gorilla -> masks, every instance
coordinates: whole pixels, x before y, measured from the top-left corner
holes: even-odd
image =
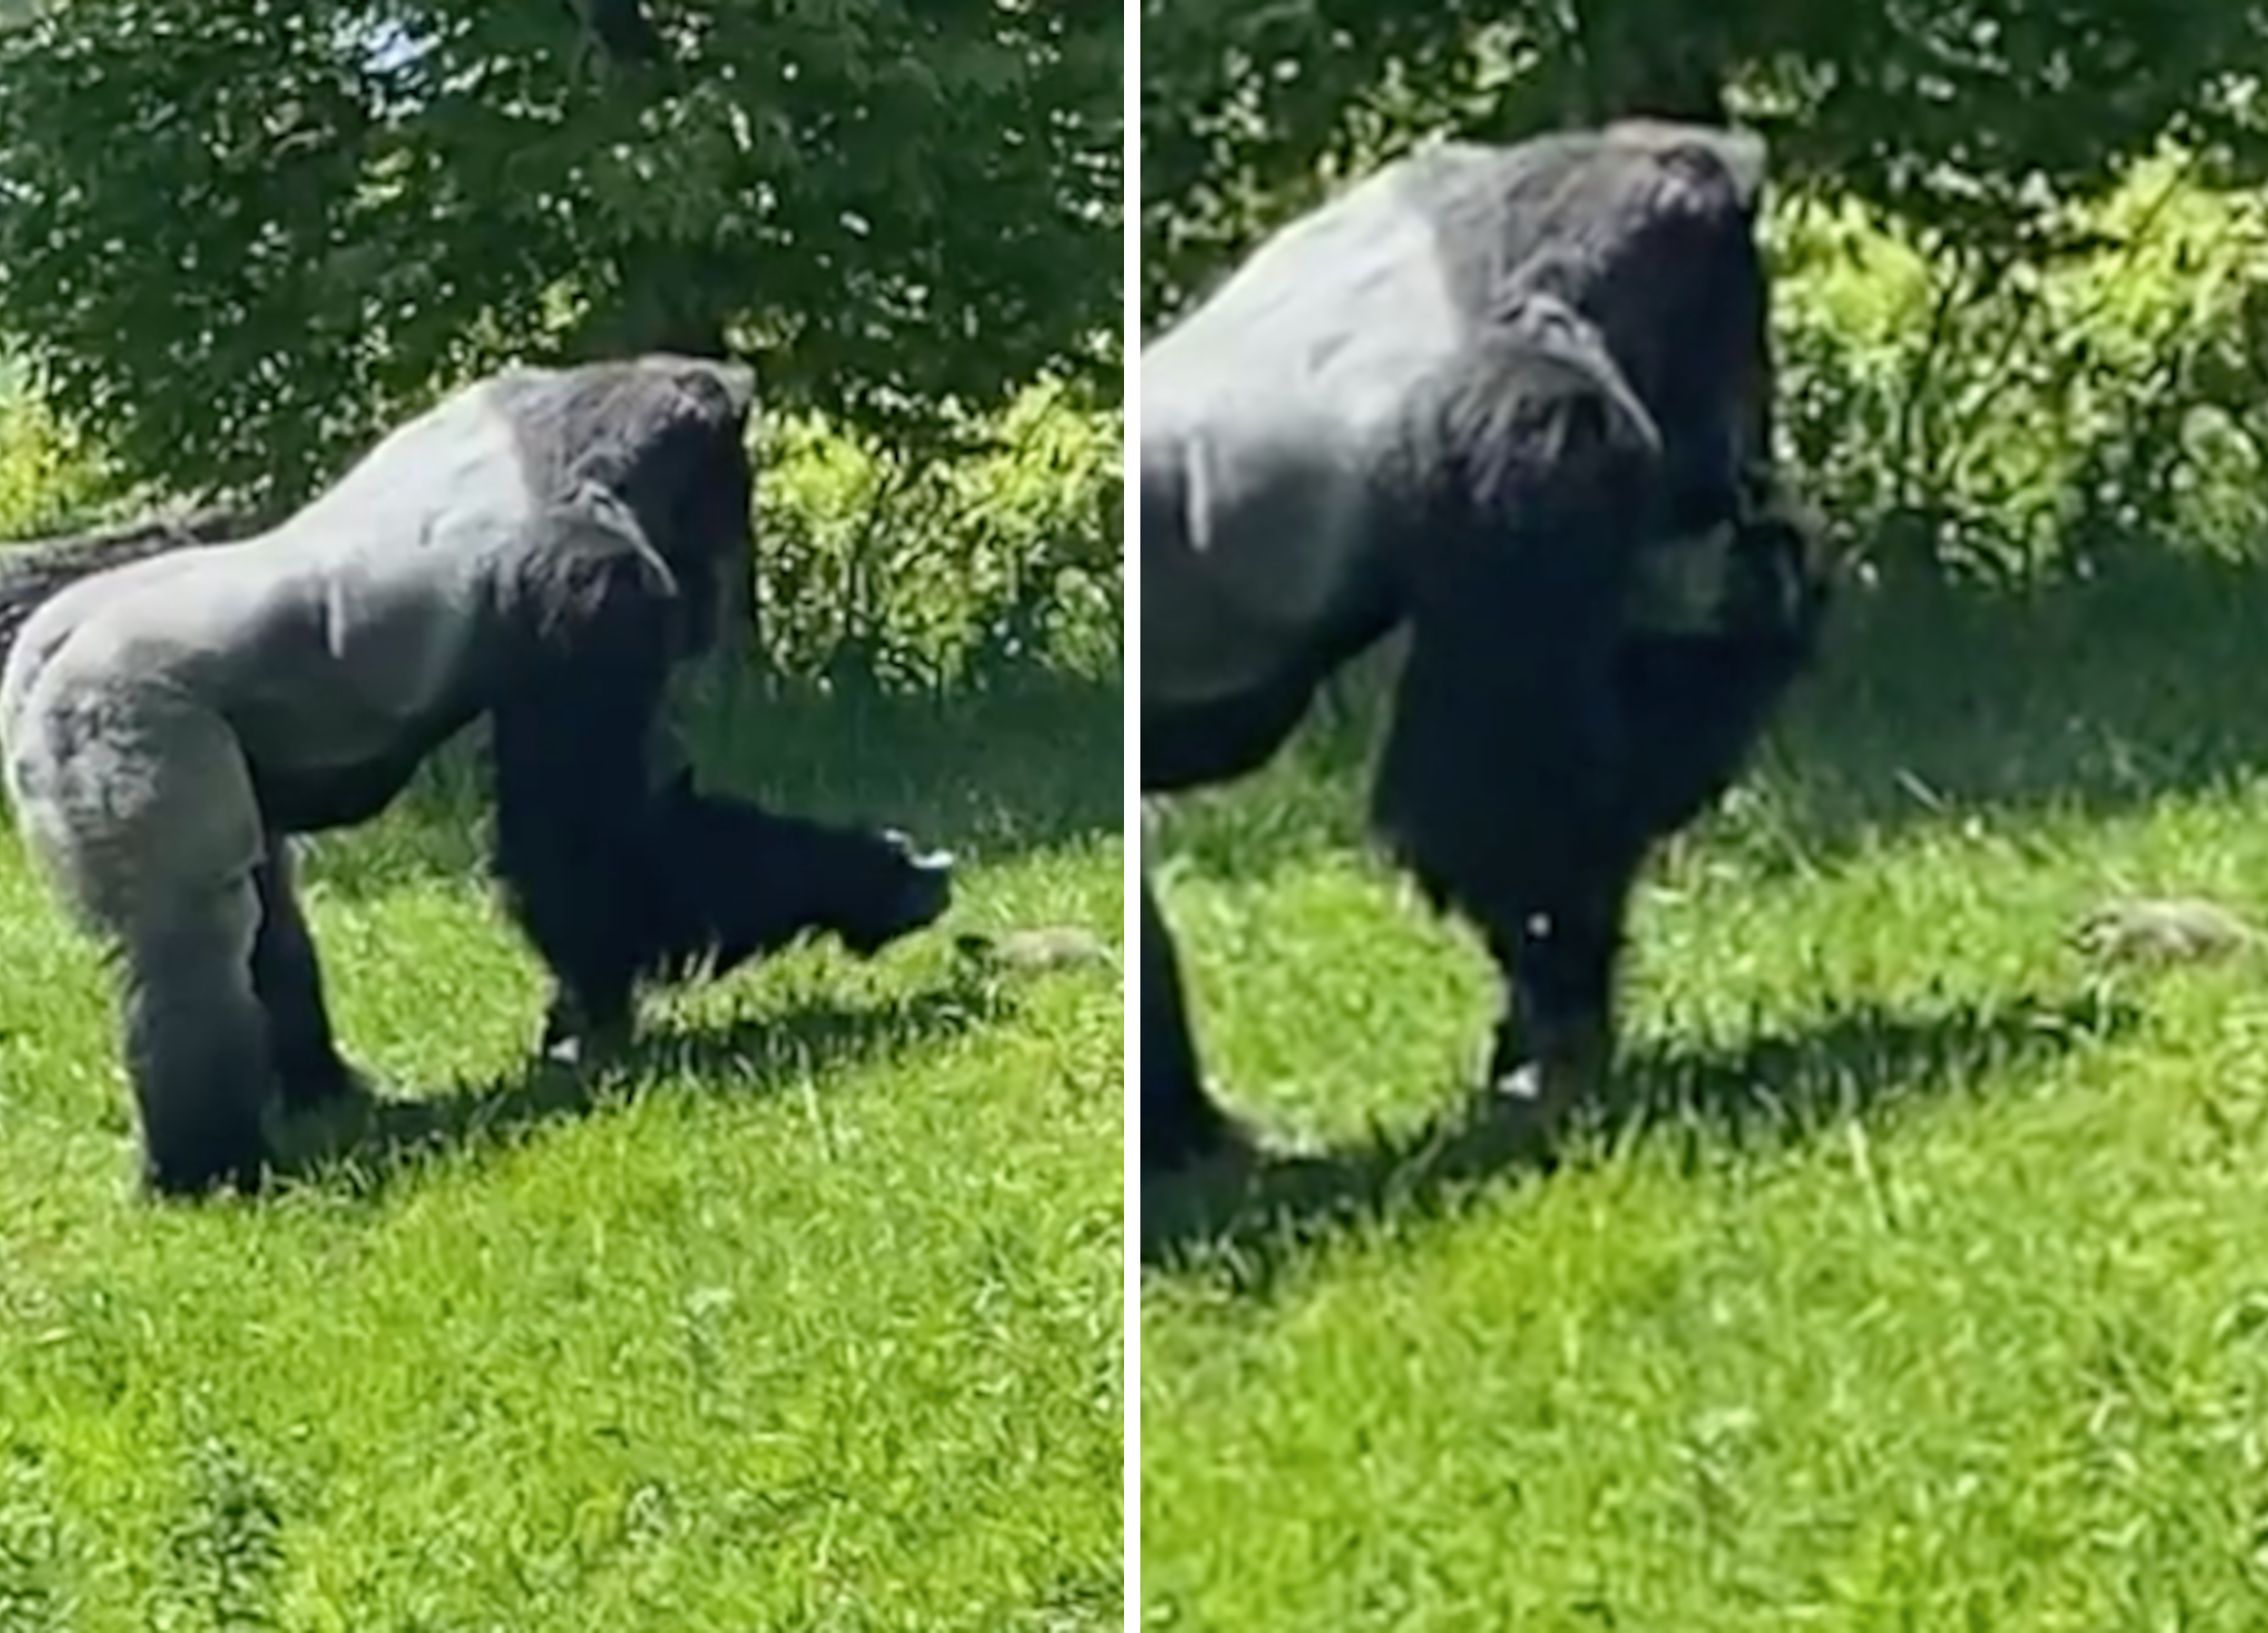
[[[1755,238],[1765,154],[1754,138],[1707,126],[1635,122],[1495,146],[1450,142],[1396,161],[1274,235],[1202,302],[1146,347],[1141,360],[1142,782],[1145,795],[1170,794],[1244,776],[1275,754],[1332,673],[1393,631],[1406,637],[1370,803],[1372,826],[1433,906],[1472,922],[1501,973],[1506,997],[1487,1073],[1544,1132],[1598,1082],[1612,1056],[1612,993],[1628,894],[1652,844],[1692,821],[1729,787],[1785,691],[1812,660],[1828,592],[1818,540],[1773,478],[1767,279]],[[1143,1163],[1176,1169],[1231,1139],[1234,1129],[1204,1092],[1168,930],[1143,886]]]
[[[70,584],[95,573],[157,555],[233,540],[248,530],[239,517],[216,509],[177,518],[162,517],[75,534],[0,544],[0,662],[4,662],[24,622],[39,605]]]
[[[435,750],[484,717],[494,775],[494,866],[508,909],[553,982],[542,1041],[555,1051],[621,1040],[640,982],[728,967],[810,933],[832,933],[863,956],[931,924],[950,905],[951,858],[918,854],[902,835],[830,827],[699,790],[659,728],[670,674],[714,643],[726,577],[751,550],[753,475],[744,441],[757,382],[745,366],[650,356],[562,369],[515,367],[474,384],[385,436],[331,487],[272,528],[234,543],[194,540],[64,583],[24,574],[38,601],[0,669],[0,752],[16,824],[36,865],[117,969],[124,1058],[140,1113],[145,1183],[161,1196],[261,1185],[266,1110],[305,1111],[359,1089],[333,1039],[318,959],[294,890],[290,837],[358,826],[388,807]]]

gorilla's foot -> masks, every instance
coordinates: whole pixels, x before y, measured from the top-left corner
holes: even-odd
[[[1198,1190],[1236,1188],[1259,1169],[1271,1155],[1256,1133],[1240,1121],[1214,1110],[1201,1138],[1178,1139],[1161,1147],[1153,1142],[1149,1129],[1145,1129],[1142,1171],[1144,1186],[1156,1183]]]
[[[1556,1141],[1577,1112],[1596,1106],[1605,1088],[1612,1050],[1608,1028],[1604,1022],[1594,1018],[1554,1022],[1531,1022],[1528,1030],[1530,1048],[1517,1048],[1509,1027],[1500,1030],[1491,1059],[1485,1099],[1489,1114],[1508,1119],[1523,1132],[1545,1142]]]
[[[364,1076],[335,1051],[327,1050],[299,1063],[279,1059],[279,1099],[283,1112],[289,1116],[322,1111],[336,1105],[371,1098],[372,1091]]]
[[[259,1116],[248,1106],[211,1107],[205,1117],[185,1116],[177,1108],[169,1115],[145,1118],[142,1183],[146,1194],[165,1200],[193,1200],[229,1188],[247,1197],[261,1190],[268,1151]]]
[[[1140,1109],[1142,1167],[1145,1178],[1177,1175],[1234,1148],[1252,1143],[1240,1128],[1207,1092],[1190,1063],[1184,1062],[1177,1068],[1146,1061]]]
[[[1183,1173],[1237,1146],[1246,1143],[1227,1120],[1208,1109],[1208,1114],[1200,1120],[1178,1120],[1171,1129],[1159,1129],[1147,1117],[1142,1132],[1142,1170],[1145,1178],[1167,1178]]]
[[[274,1168],[296,1171],[345,1156],[368,1136],[378,1116],[381,1098],[365,1075],[346,1068],[343,1077],[327,1081],[318,1095],[308,1084],[289,1087],[262,1118],[263,1140]]]
[[[604,1019],[593,1019],[586,1005],[571,993],[563,991],[555,993],[548,1005],[536,1039],[535,1053],[545,1063],[573,1068],[598,1065],[626,1053],[634,1040],[635,1020],[627,1003]]]
[[[142,1184],[145,1194],[162,1199],[194,1199],[230,1188],[247,1197],[261,1189],[267,1151],[262,1129],[262,1108],[274,1086],[257,1009],[242,1005],[234,1026],[217,1025],[210,1009],[193,1016],[209,1030],[181,1024],[181,1011],[152,1002],[138,991],[129,1002],[128,1063],[142,1136]]]

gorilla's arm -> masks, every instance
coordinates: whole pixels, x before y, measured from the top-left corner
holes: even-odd
[[[719,974],[816,932],[834,934],[855,953],[866,957],[938,917],[949,904],[952,858],[947,852],[920,853],[904,834],[793,816],[729,795],[701,792],[689,770],[680,770],[659,791],[651,809],[652,842],[662,848],[664,890],[646,900],[650,928],[637,941],[650,950],[640,974],[677,980],[702,963]]]
[[[1374,825],[1436,903],[1464,912],[1491,934],[1513,934],[1546,883],[1579,865],[1588,848],[1611,829],[1628,747],[1613,676],[1621,625],[1641,555],[1667,503],[1659,439],[1589,328],[1557,302],[1536,298],[1504,331],[1481,341],[1432,429],[1442,495],[1407,551],[1409,641],[1374,789]]]
[[[629,1033],[635,986],[642,977],[679,978],[705,959],[721,972],[812,932],[831,932],[863,956],[936,919],[950,903],[951,856],[917,855],[903,836],[774,814],[745,800],[700,792],[683,768],[657,785],[651,770],[670,667],[684,650],[683,610],[658,561],[643,552],[635,523],[616,512],[574,523],[598,543],[598,559],[567,549],[535,588],[552,639],[543,661],[494,712],[492,738],[496,780],[495,867],[513,914],[558,982],[542,1041],[547,1050],[577,1032],[618,1041]]]
[[[670,661],[670,597],[632,551],[625,548],[594,561],[569,555],[536,590],[549,640],[543,658],[491,714],[495,793],[494,867],[510,913],[558,982],[560,1002],[596,1027],[625,1028],[637,975],[658,953],[644,933],[651,916],[641,904],[666,887],[667,846],[656,842],[650,737],[663,705]]]

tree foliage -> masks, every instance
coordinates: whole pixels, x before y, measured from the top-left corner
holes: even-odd
[[[2070,200],[2099,191],[2122,166],[2171,135],[2228,171],[2253,176],[2266,167],[2255,76],[2268,64],[2268,17],[2253,5],[2169,5],[2155,0],[1911,0],[1893,6],[1829,0],[1449,0],[1420,6],[1390,0],[1143,0],[1144,316],[1156,323],[1238,246],[1350,168],[1361,169],[1432,129],[1505,140],[1548,125],[1626,113],[1737,115],[1773,138],[1775,177],[1787,185],[1822,181],[1958,242],[2036,251],[2061,227]]]
[[[991,405],[1041,374],[1069,375],[1115,398],[1121,264],[1119,209],[1123,11],[1095,0],[648,0],[665,52],[654,64],[624,64],[592,52],[573,6],[486,0],[71,0],[0,35],[0,319],[61,410],[99,429],[130,471],[253,500],[288,497],[438,386],[498,363],[658,346],[710,350],[729,338],[759,360],[768,402],[821,409],[872,429],[934,425],[941,405]]]

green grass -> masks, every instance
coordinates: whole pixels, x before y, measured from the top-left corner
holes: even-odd
[[[1115,967],[985,973],[956,960],[954,932],[1066,923],[1121,940],[1120,702],[1101,687],[953,705],[773,700],[711,718],[706,759],[792,808],[894,821],[963,852],[960,905],[943,926],[867,965],[817,949],[646,1008],[651,1049],[621,1078],[584,1087],[527,1075],[538,974],[471,874],[478,839],[455,777],[438,777],[378,827],[317,848],[308,893],[347,1047],[403,1097],[352,1164],[262,1204],[155,1208],[133,1198],[129,1118],[95,955],[69,934],[10,841],[0,861],[0,1629],[703,1630],[1095,1630],[1121,1625],[1122,1008]]]
[[[2254,1628],[2268,1624],[2268,957],[2144,973],[2092,967],[2066,940],[2071,922],[2107,895],[2202,893],[2268,922],[2268,584],[2256,570],[2162,561],[2123,580],[2015,603],[1875,603],[1845,621],[1833,662],[1731,807],[1661,862],[1637,907],[1619,1106],[1548,1175],[1512,1163],[1458,1112],[1494,1008],[1478,947],[1410,903],[1354,843],[1355,756],[1327,733],[1248,787],[1175,809],[1160,828],[1164,906],[1181,929],[1203,1045],[1238,1106],[1266,1128],[1322,1146],[1232,1194],[1179,1189],[1146,1198],[1141,1451],[1144,1626],[1168,1629]]]

